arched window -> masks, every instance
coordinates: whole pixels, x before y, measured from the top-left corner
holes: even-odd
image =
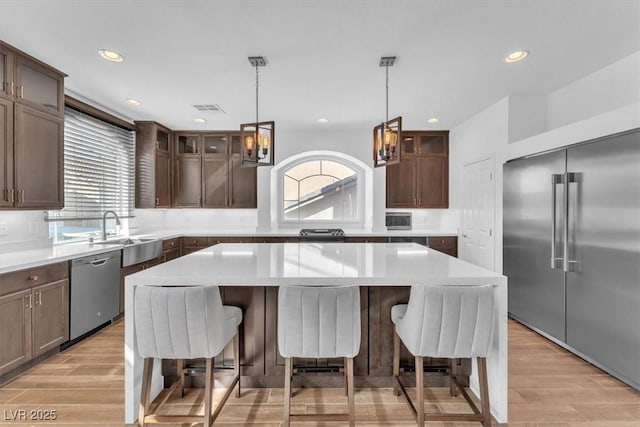
[[[331,160],[312,160],[297,164],[283,172],[283,216],[285,221],[303,221],[307,220],[318,221],[353,221],[358,219],[358,179],[356,171],[344,164]]]
[[[292,156],[276,165],[271,171],[272,193],[272,208],[272,222],[273,226],[297,227],[362,227],[371,226],[372,184],[372,169],[358,159],[339,152],[318,150],[300,153]]]

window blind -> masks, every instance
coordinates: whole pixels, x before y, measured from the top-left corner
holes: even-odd
[[[65,205],[62,210],[49,213],[49,220],[92,219],[100,218],[105,211],[112,210],[122,217],[132,216],[134,208],[135,151],[135,136],[133,132],[110,124],[68,107],[65,110],[64,150],[64,185]]]

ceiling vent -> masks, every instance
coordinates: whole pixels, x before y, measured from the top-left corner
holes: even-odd
[[[197,104],[199,105],[194,105],[194,109],[195,108],[199,111],[205,113],[218,113],[225,114],[225,112],[219,105],[215,104]]]

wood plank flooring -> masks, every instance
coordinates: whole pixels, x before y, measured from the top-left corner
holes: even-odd
[[[509,322],[509,426],[524,427],[640,427],[640,393],[634,390],[515,322]],[[33,368],[0,389],[0,426],[19,426],[44,425],[69,426],[123,426],[124,409],[123,322],[119,322],[77,345]],[[241,399],[231,397],[216,425],[229,427],[250,426],[272,427],[281,426],[283,395],[281,389],[245,389]],[[355,394],[357,426],[405,426],[415,425],[404,402],[391,394],[391,389],[358,389]],[[298,412],[347,411],[343,389],[303,389],[296,392],[293,399],[293,410]],[[450,398],[447,388],[425,390],[426,409],[436,411],[469,410],[462,398]],[[202,390],[188,390],[184,399],[170,399],[164,411],[173,414],[202,413]],[[44,410],[56,410],[56,421],[10,420],[20,410]],[[480,425],[476,423],[449,423],[427,423],[434,427],[446,426],[452,427]],[[306,426],[335,426],[341,423],[299,423]],[[216,399],[222,396],[221,390],[215,393]]]

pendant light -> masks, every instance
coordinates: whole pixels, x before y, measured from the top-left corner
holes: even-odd
[[[396,57],[381,57],[379,67],[385,67],[386,75],[386,121],[373,128],[373,151],[374,167],[379,167],[400,163],[400,136],[402,129],[402,119],[400,116],[393,119],[389,120],[388,94],[389,90],[389,67],[394,65]]]
[[[251,65],[255,67],[256,77],[256,122],[240,124],[242,145],[241,154],[241,166],[269,166],[274,164],[274,133],[275,123],[272,121],[264,122],[260,122],[258,114],[259,86],[259,67],[266,66],[266,60],[261,56],[247,58]]]

